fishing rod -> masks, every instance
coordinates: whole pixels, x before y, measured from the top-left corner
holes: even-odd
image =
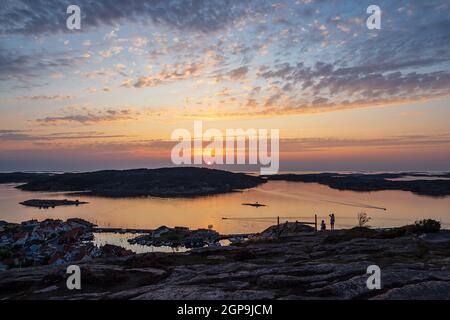
[[[289,216],[291,217],[276,216],[278,217],[222,217],[222,220],[265,220],[284,219],[302,219],[307,217],[295,217]]]
[[[335,201],[326,199],[318,198],[313,198],[317,195],[314,194],[312,198],[311,197],[303,197],[297,194],[279,192],[277,191],[271,191],[259,189],[258,192],[273,194],[280,196],[289,198],[294,199],[300,199],[313,201],[318,202],[322,202],[333,203],[342,205],[372,209],[382,210],[387,211],[387,208],[383,207],[373,206],[373,205],[356,202],[349,202]],[[311,193],[310,193],[302,192],[308,194],[313,194]]]

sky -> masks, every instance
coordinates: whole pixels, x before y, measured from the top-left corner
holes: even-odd
[[[443,0],[419,1],[348,1],[294,0],[290,1],[190,0],[121,1],[117,0],[2,0],[0,14],[0,171],[28,170],[75,171],[171,166],[170,153],[174,144],[170,134],[177,128],[193,129],[194,120],[202,120],[205,128],[280,129],[280,169],[315,171],[450,171],[450,2]],[[69,30],[66,26],[66,7],[73,3],[81,8],[81,30]],[[374,4],[381,8],[381,30],[369,30],[366,25],[367,7]]]

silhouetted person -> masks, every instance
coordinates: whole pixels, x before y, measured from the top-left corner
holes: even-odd
[[[326,225],[324,220],[322,220],[321,225],[321,231],[325,231],[326,229]]]
[[[330,224],[331,230],[334,230],[335,218],[335,217],[334,213],[332,213],[329,215],[330,219]]]

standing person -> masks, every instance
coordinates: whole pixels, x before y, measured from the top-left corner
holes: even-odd
[[[326,229],[326,225],[324,220],[322,220],[321,225],[321,231],[325,231]]]
[[[332,212],[329,216],[330,218],[330,222],[331,230],[334,230],[335,218],[334,212],[333,214]]]

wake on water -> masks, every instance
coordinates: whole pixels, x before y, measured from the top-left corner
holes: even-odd
[[[264,190],[260,189],[257,191],[261,192],[275,195],[287,198],[313,201],[322,202],[333,203],[347,206],[363,208],[381,210],[385,211],[387,209],[385,208],[372,205],[356,202],[345,202],[332,200],[321,198],[314,198],[316,197],[311,195],[308,197],[303,197],[297,194],[288,193],[284,192],[269,190]]]

